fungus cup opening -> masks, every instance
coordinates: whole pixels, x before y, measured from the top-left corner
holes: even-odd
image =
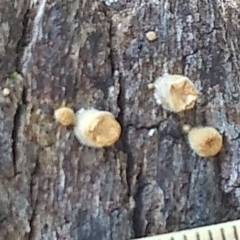
[[[159,105],[160,103],[164,109],[177,113],[193,108],[198,97],[198,93],[194,85],[187,77],[179,75],[174,75],[166,74],[156,80],[155,83],[155,90],[154,95],[156,100]]]
[[[148,31],[146,34],[146,39],[147,37],[148,41],[153,41],[157,39],[157,35],[155,31]]]
[[[221,149],[223,144],[223,140],[222,136],[215,128],[211,127],[197,127],[199,128],[194,128],[189,131],[188,136],[190,146],[199,156],[204,157],[212,157],[216,155],[220,152]]]
[[[114,117],[110,112],[104,111],[100,111],[93,109],[89,110],[82,110],[78,111],[74,131],[78,141],[85,145],[98,148],[110,146],[114,144],[119,138],[121,133],[121,127]]]
[[[74,111],[70,108],[66,107],[62,107],[57,109],[54,111],[54,116],[57,121],[58,122],[63,126],[67,126],[74,125],[75,121],[75,115]]]

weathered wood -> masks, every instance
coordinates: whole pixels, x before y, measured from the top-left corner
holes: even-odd
[[[236,219],[240,203],[239,191],[240,107],[239,28],[239,7],[236,1],[155,0],[109,1],[102,2],[95,0],[83,1],[5,0],[0,2],[0,49],[1,57],[0,66],[1,88],[7,87],[12,91],[9,97],[0,96],[0,132],[1,173],[0,178],[1,204],[0,221],[0,239],[79,239],[83,240],[100,239],[122,240]],[[53,118],[53,111],[63,103],[75,109],[92,107],[111,111],[122,125],[123,131],[121,138],[115,146],[98,150],[82,146],[75,138],[72,129],[59,126]],[[182,114],[173,114],[165,111],[155,103],[151,90],[146,86],[166,71],[170,73],[186,75],[195,83],[201,95],[195,108]],[[189,147],[182,127],[185,122],[194,125],[212,125],[224,134],[224,147],[217,157],[210,159],[198,158]],[[159,38],[152,42],[147,41],[145,33],[153,29]]]

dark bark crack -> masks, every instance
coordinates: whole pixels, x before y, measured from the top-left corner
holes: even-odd
[[[23,72],[22,71],[21,59],[24,51],[24,48],[27,46],[28,42],[27,43],[28,35],[28,29],[30,17],[30,13],[31,13],[30,9],[27,8],[23,18],[22,25],[22,34],[17,44],[16,50],[17,56],[15,63],[16,67],[16,71],[19,73]]]
[[[17,106],[13,120],[12,138],[12,154],[14,170],[14,176],[15,176],[20,173],[17,168],[18,149],[18,144],[16,143],[20,142],[19,139],[19,134],[21,126],[21,119],[23,115],[25,110],[26,98],[26,91],[24,87],[22,90],[21,97],[20,101],[17,104]]]
[[[132,197],[132,188],[131,183],[132,173],[134,166],[134,161],[128,140],[128,128],[126,127],[125,118],[124,105],[125,107],[125,82],[123,78],[122,79],[121,74],[118,77],[120,87],[119,88],[119,92],[117,100],[117,102],[119,109],[119,113],[117,117],[118,122],[120,123],[122,127],[122,131],[119,142],[118,141],[118,146],[122,152],[124,152],[127,156],[127,169],[126,171],[128,188],[129,190],[128,195]],[[107,9],[107,13],[109,17],[110,26],[109,29],[109,38],[110,50],[109,57],[111,68],[111,72],[112,78],[114,78],[114,74],[117,69],[117,67],[115,64],[116,60],[115,59],[114,53],[113,36],[114,34],[113,29],[113,25],[111,17],[111,9]]]
[[[121,124],[122,128],[122,132],[117,146],[120,150],[126,154],[127,158],[126,181],[127,181],[128,189],[128,197],[133,196],[135,200],[136,193],[135,195],[132,183],[132,181],[133,173],[135,164],[128,138],[129,124],[128,126],[125,120],[125,113],[124,109],[126,104],[125,100],[126,84],[120,73],[118,77],[119,85],[119,92],[117,100],[117,102],[119,109],[119,113],[117,117],[117,121]],[[111,18],[111,12],[109,9],[109,14],[110,18],[109,19],[110,23],[109,32],[109,37],[110,49],[109,58],[111,67],[111,71],[112,79],[114,79],[114,74],[117,70],[117,66],[115,64],[116,61],[114,53],[113,36],[114,32],[113,31],[113,26]],[[132,221],[134,234],[136,236],[137,231],[138,233],[139,225],[138,217],[135,213],[139,210],[138,208],[133,210],[133,217]]]
[[[151,125],[140,125],[136,126],[133,124],[129,124],[125,126],[128,128],[134,128],[136,130],[145,130],[158,129],[160,124],[161,124],[162,121]]]
[[[36,239],[36,235],[37,227],[36,229],[37,223],[37,211],[39,204],[39,195],[37,191],[36,193],[34,188],[37,188],[38,190],[38,182],[37,180],[40,167],[39,164],[39,160],[37,157],[35,166],[31,174],[30,193],[30,198],[29,200],[33,209],[32,215],[29,221],[30,229],[29,236],[29,240],[34,239]]]
[[[12,154],[14,170],[14,176],[15,176],[19,173],[17,168],[18,148],[17,144],[19,140],[19,133],[21,125],[21,119],[23,114],[24,114],[26,102],[26,89],[24,85],[23,85],[21,91],[21,98],[17,100],[17,105],[13,121],[12,138]],[[21,59],[23,52],[25,45],[26,47],[26,42],[29,17],[30,10],[27,8],[24,15],[22,23],[22,33],[16,47],[16,52],[15,67],[16,71],[20,76],[21,74]]]
[[[119,86],[119,93],[117,99],[117,103],[119,110],[118,116],[116,118],[122,127],[122,131],[121,134],[120,139],[118,142],[117,146],[122,152],[126,154],[127,158],[126,181],[127,181],[128,189],[128,196],[132,196],[132,183],[131,185],[132,179],[132,172],[134,168],[134,161],[128,140],[128,128],[126,127],[125,118],[124,105],[125,107],[125,83],[123,79],[122,80],[121,75],[118,76]],[[111,73],[111,77],[112,81],[116,80],[115,77],[115,72],[116,72],[118,68],[115,63],[116,62],[114,53],[113,36],[114,33],[112,20],[111,17],[111,9],[108,8],[105,13],[109,18],[109,46],[110,50],[109,54],[109,58]],[[133,231],[135,230],[134,225],[134,219],[133,222]],[[111,234],[111,239],[113,239],[113,237]],[[135,231],[134,234],[135,236]]]
[[[16,110],[16,112],[14,116],[13,124],[12,137],[12,155],[14,170],[14,175],[15,177],[18,173],[17,166],[17,159],[18,155],[17,150],[18,152],[17,148],[18,136],[18,132],[20,124],[21,112],[21,106],[19,103],[18,106]]]
[[[37,238],[36,234],[37,236],[36,231],[37,233],[37,212],[36,207],[33,211],[32,217],[31,218],[29,222],[30,228],[31,229],[29,235],[29,240],[32,240],[37,239],[36,236]]]
[[[125,80],[122,76],[120,71],[118,77],[119,85],[119,92],[117,102],[119,109],[119,113],[117,117],[118,122],[122,125],[122,131],[120,139],[117,146],[120,150],[126,154],[127,158],[126,180],[128,187],[128,195],[129,197],[133,196],[134,199],[137,204],[133,211],[132,218],[132,226],[134,234],[134,238],[142,235],[140,230],[142,226],[141,222],[139,219],[139,214],[141,214],[141,204],[139,204],[139,198],[141,194],[142,190],[142,186],[137,188],[133,183],[133,178],[135,178],[135,167],[136,163],[134,159],[131,147],[128,138],[129,128],[133,128],[137,130],[150,130],[154,128],[158,128],[160,123],[158,123],[147,126],[142,125],[138,126],[131,124],[127,123],[125,119],[125,109],[124,111],[126,105],[125,96],[127,86]],[[114,45],[113,40],[114,32],[111,17],[111,11],[110,14],[110,20],[109,34],[110,50],[109,57],[111,68],[112,77],[114,80],[114,73],[118,70],[118,66],[116,64],[116,59],[114,49]],[[141,175],[141,170],[137,177],[139,179]]]
[[[125,121],[125,114],[124,110],[125,102],[125,85],[124,81],[122,80],[120,76],[120,89],[118,97],[118,106],[120,109],[119,115],[118,115],[117,119],[121,125],[122,127],[122,132],[121,137],[119,143],[120,150],[126,154],[127,156],[127,167],[126,172],[128,189],[128,193],[129,197],[132,196],[136,202],[136,198],[138,198],[139,189],[138,188],[136,193],[134,190],[134,187],[132,183],[132,179],[134,175],[133,171],[135,167],[134,167],[136,163],[135,163],[131,149],[128,138],[128,131],[129,129]],[[139,206],[137,205],[133,211],[132,224],[133,229],[134,233],[134,237],[136,237],[138,232],[139,232],[139,219],[138,221],[139,215]]]

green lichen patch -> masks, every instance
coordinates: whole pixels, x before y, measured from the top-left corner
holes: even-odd
[[[15,71],[13,71],[8,74],[8,78],[11,80],[16,80],[17,79],[19,74]]]

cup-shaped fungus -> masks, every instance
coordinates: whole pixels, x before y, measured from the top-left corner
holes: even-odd
[[[2,92],[4,97],[5,97],[9,96],[11,92],[9,88],[4,88]]]
[[[75,115],[74,111],[70,108],[66,107],[62,107],[60,108],[55,110],[54,113],[55,118],[61,125],[66,126],[73,125],[75,122]]]
[[[114,144],[119,138],[121,133],[121,127],[114,117],[113,114],[107,111],[101,111],[94,109],[80,109],[76,114],[76,120],[74,128],[74,132],[76,137],[80,143],[84,144],[84,145],[98,148],[110,146]]]
[[[188,138],[190,146],[199,156],[204,157],[212,157],[218,154],[222,148],[223,142],[222,136],[215,128],[211,127],[195,127],[197,128],[192,128],[188,133]]]
[[[152,31],[148,31],[146,34],[146,39],[147,37],[148,41],[153,41],[157,39],[157,35],[156,32]]]
[[[157,78],[154,84],[154,96],[156,100],[157,104],[161,105],[164,109],[177,113],[180,112],[193,108],[198,97],[198,93],[193,83],[187,77],[180,75],[174,75],[166,74],[161,77]]]

